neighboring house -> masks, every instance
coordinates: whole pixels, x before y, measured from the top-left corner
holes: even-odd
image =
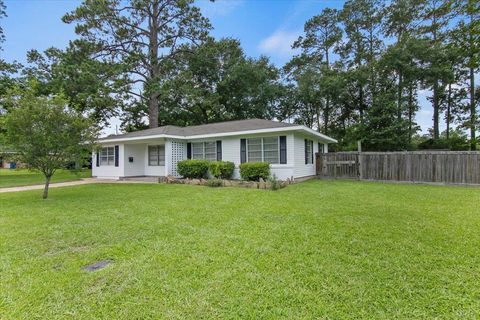
[[[304,126],[300,125],[257,119],[251,119],[185,127],[171,126],[166,126],[118,135],[114,135],[103,138],[98,141],[101,147],[97,153],[93,153],[92,164],[92,175],[101,178],[107,178],[116,179],[124,177],[147,176],[179,176],[177,172],[177,162],[186,159],[204,159],[214,161],[218,160],[234,162],[236,167],[233,178],[239,178],[239,165],[244,162],[263,161],[271,163],[271,173],[276,175],[278,179],[297,178],[306,177],[315,175],[315,152],[327,152],[329,143],[336,143],[336,140]]]
[[[4,152],[0,152],[0,168],[9,169],[26,168],[26,165],[22,163],[15,161],[14,161],[10,158],[16,153],[7,151],[2,151]]]

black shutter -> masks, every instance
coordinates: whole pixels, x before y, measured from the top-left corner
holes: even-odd
[[[191,143],[187,143],[187,159],[191,159],[192,157],[192,145]]]
[[[240,145],[241,143],[240,150],[240,161],[241,163],[245,163],[247,161],[246,154],[246,139],[240,139]]]
[[[222,142],[221,140],[217,140],[216,143],[217,159],[217,161],[222,161]]]
[[[314,164],[314,151],[313,147],[314,143],[312,139],[310,142],[309,140],[311,147],[311,164]]]
[[[318,153],[321,154],[323,153],[323,147],[322,149],[323,145],[319,142],[318,143]]]
[[[100,154],[101,150],[100,149],[96,151],[96,167],[99,167],[100,163]]]
[[[118,167],[119,165],[119,146],[117,145],[115,145],[114,150],[115,151],[114,153],[115,161],[114,159],[115,163],[115,167]]]
[[[280,164],[286,164],[287,162],[287,151],[286,140],[286,136],[281,136],[279,137],[280,149]]]
[[[308,164],[308,154],[307,150],[308,146],[308,140],[306,139],[304,140],[305,148],[305,164]]]

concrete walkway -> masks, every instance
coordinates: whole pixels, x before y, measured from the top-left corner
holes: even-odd
[[[80,180],[74,181],[55,183],[50,184],[49,188],[54,188],[74,186],[80,185],[100,183],[106,183],[125,184],[152,183],[156,182],[140,181],[124,181],[104,179],[89,178],[85,178]],[[0,193],[15,192],[34,190],[44,190],[44,184],[41,185],[37,185],[23,186],[14,187],[0,188]]]

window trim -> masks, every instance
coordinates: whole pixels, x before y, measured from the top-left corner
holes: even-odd
[[[149,167],[158,167],[165,166],[166,154],[166,149],[164,144],[159,144],[157,145],[147,145],[147,163]],[[150,155],[150,147],[156,147],[157,163],[159,164],[151,164]],[[160,148],[158,147],[163,147],[163,164],[162,164],[160,156]]]
[[[314,154],[314,141],[309,139],[305,139],[307,140],[307,145],[311,146],[310,147],[310,153],[309,155],[308,150],[309,149],[305,150],[307,161],[306,165],[313,165],[314,163],[314,158],[313,160]]]
[[[260,162],[266,162],[270,164],[271,165],[287,165],[287,163],[283,164],[281,163],[280,158],[280,136],[268,136],[264,137],[258,137],[246,138],[246,162],[257,162],[255,161],[250,161],[249,156],[249,140],[254,139],[260,139],[261,141],[260,145],[261,147],[261,151],[260,149],[261,154],[261,158]],[[275,163],[265,161],[265,156],[264,139],[266,138],[276,138],[277,140],[277,162]],[[273,150],[268,150],[271,151]]]
[[[217,140],[213,140],[213,141],[210,140],[208,141],[191,142],[191,160],[196,160],[217,161],[218,148],[217,147]],[[208,153],[214,156],[212,159],[207,159],[206,156],[206,144],[213,144],[215,151],[213,152]],[[195,153],[194,151],[196,143],[197,144],[201,144],[202,146],[202,154],[201,152],[202,157],[201,158],[195,157],[195,155],[199,155],[199,153]]]

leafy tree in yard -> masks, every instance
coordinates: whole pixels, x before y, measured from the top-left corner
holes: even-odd
[[[149,127],[158,127],[159,101],[162,101],[160,86],[170,66],[170,62],[181,52],[180,47],[185,48],[184,43],[195,43],[206,38],[210,25],[207,19],[202,16],[199,9],[193,5],[193,0],[131,0],[127,1],[115,0],[85,0],[78,8],[62,17],[65,23],[77,23],[75,31],[85,40],[94,44],[98,49],[94,57],[102,61],[114,61],[122,64],[123,68],[121,73],[130,86],[128,92],[131,97],[137,99],[140,105],[146,105],[148,109]]]
[[[31,168],[41,171],[45,177],[45,186],[43,194],[45,200],[48,196],[48,190],[50,181],[56,170],[65,166],[73,161],[80,161],[85,158],[97,137],[98,129],[91,121],[86,119],[78,112],[67,107],[68,101],[62,96],[47,97],[43,96],[37,96],[35,90],[30,87],[10,92],[8,98],[12,106],[5,118],[5,135],[6,143],[13,147],[16,152],[15,159],[26,164]]]
[[[355,108],[359,116],[359,121],[362,122],[369,106],[373,104],[376,96],[377,88],[377,79],[378,75],[375,69],[375,62],[382,52],[383,48],[382,35],[382,28],[381,21],[383,13],[382,9],[383,1],[379,0],[347,0],[340,15],[342,21],[347,39],[341,49],[340,54],[342,60],[348,70],[350,80],[349,83],[352,88],[352,100],[355,104]]]
[[[477,150],[477,141],[476,134],[478,122],[478,102],[475,98],[475,75],[480,69],[480,2],[475,0],[454,0],[454,11],[462,18],[456,27],[453,31],[454,36],[453,41],[454,45],[459,49],[462,60],[461,65],[464,69],[468,70],[466,78],[469,97],[467,111],[469,118],[466,124],[470,131],[470,150]]]
[[[419,82],[421,78],[421,70],[416,62],[418,58],[425,49],[426,43],[413,36],[419,16],[418,10],[414,10],[423,0],[393,0],[385,9],[385,17],[383,23],[384,34],[388,37],[393,37],[395,42],[389,46],[381,58],[383,66],[391,71],[396,80],[397,90],[397,120],[407,119],[409,128],[408,133],[408,138],[410,142],[415,132],[415,124],[413,118],[415,113],[418,109],[418,102],[416,98],[416,94]]]
[[[27,58],[30,64],[23,72],[27,78],[35,78],[38,82],[36,86],[39,95],[46,95],[63,93],[68,102],[69,107],[87,115],[96,122],[107,126],[110,118],[117,115],[119,110],[125,108],[129,101],[127,96],[124,92],[128,86],[119,75],[121,64],[104,61],[100,61],[90,58],[97,48],[86,41],[74,41],[64,50],[50,48],[41,53],[36,50],[28,51]]]
[[[18,84],[18,80],[11,76],[22,67],[18,62],[9,63],[4,60],[0,57],[0,151],[5,150],[10,148],[6,144],[5,139],[3,136],[5,132],[4,119],[3,119],[5,115],[8,110],[8,105],[4,99],[6,92]],[[4,4],[3,0],[0,0],[0,20],[6,16],[6,8]],[[2,44],[5,40],[5,35],[3,29],[0,24],[0,53],[2,50]]]
[[[178,55],[174,67],[161,85],[161,95],[159,123],[164,124],[191,125],[249,118],[272,118],[275,105],[280,88],[278,81],[278,71],[264,56],[258,59],[246,58],[238,40],[228,38],[219,40],[209,39],[199,46],[191,47]]]
[[[320,115],[317,115],[317,124],[318,130],[328,135],[329,133],[329,128],[333,112],[332,102],[338,94],[337,80],[338,75],[335,71],[331,69],[331,56],[334,50],[338,48],[343,33],[339,25],[339,14],[338,10],[327,8],[320,13],[307,21],[304,26],[305,36],[302,36],[294,43],[293,48],[302,48],[303,56],[310,61],[310,66],[314,65],[318,71],[318,75],[319,87],[322,91],[316,104],[322,110],[323,126],[323,130],[321,130],[320,119]]]
[[[441,83],[447,83],[451,75],[451,70],[446,51],[446,39],[448,34],[447,30],[451,19],[451,1],[447,0],[423,0],[419,8],[420,18],[422,23],[418,29],[418,37],[427,41],[429,47],[422,58],[423,62],[424,82],[424,86],[432,91],[432,95],[430,99],[433,109],[433,139],[439,139],[440,135],[440,114],[441,110],[440,99],[445,90]]]

